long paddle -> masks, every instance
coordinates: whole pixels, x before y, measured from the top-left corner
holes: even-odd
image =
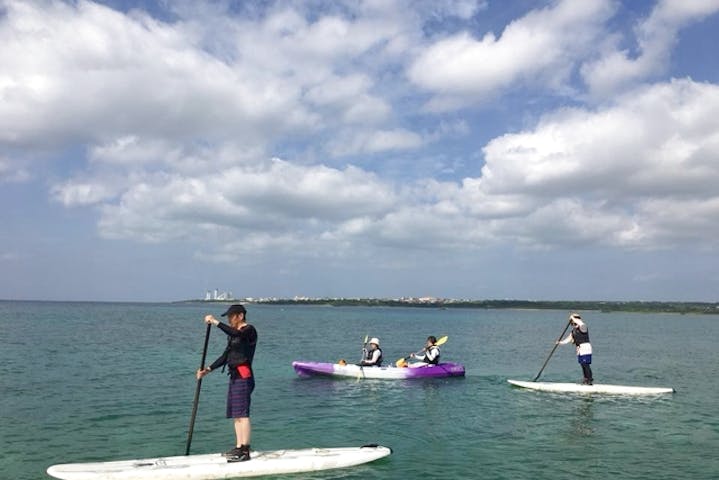
[[[444,336],[437,340],[437,342],[433,345],[437,346],[440,346],[444,344],[448,340],[448,336]],[[398,359],[395,363],[395,364],[398,368],[412,356],[409,356]],[[415,354],[418,354],[427,350],[428,349],[424,348],[418,352],[415,352]]]
[[[193,405],[189,427],[185,455],[189,455],[195,420],[197,412],[202,380],[200,377],[197,382]],[[202,355],[200,367],[200,371],[204,369],[210,333],[212,325],[208,324],[207,326]]]
[[[363,353],[361,362],[363,360],[364,360],[365,355],[365,351],[368,339],[368,335],[366,335],[362,346]],[[360,363],[357,377],[358,382],[362,377],[364,375],[363,368],[360,361]]]
[[[541,368],[539,372],[532,381],[535,383],[542,373],[557,347],[559,342],[565,334],[565,333],[571,324],[571,319],[567,324],[555,343],[554,346],[548,356]]]

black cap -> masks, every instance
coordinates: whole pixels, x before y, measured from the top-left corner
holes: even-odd
[[[241,313],[245,314],[247,312],[246,311],[245,307],[241,304],[234,304],[229,307],[226,312],[225,312],[220,316],[227,316],[231,314],[237,314]]]

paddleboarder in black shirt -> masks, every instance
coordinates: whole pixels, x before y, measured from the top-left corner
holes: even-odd
[[[257,332],[254,326],[246,323],[246,308],[240,304],[230,306],[223,315],[228,317],[230,325],[223,324],[211,315],[205,316],[205,322],[219,327],[228,337],[228,344],[222,355],[209,366],[202,370],[197,370],[197,378],[200,379],[215,369],[226,366],[230,377],[227,401],[227,418],[233,418],[236,441],[236,446],[224,454],[229,462],[245,461],[250,460],[250,444],[251,434],[250,411],[251,395],[255,386],[252,363],[257,342]]]

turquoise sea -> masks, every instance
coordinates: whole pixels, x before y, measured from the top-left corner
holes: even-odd
[[[392,447],[395,454],[378,462],[351,469],[282,477],[297,479],[401,479],[410,478],[487,479],[719,479],[719,356],[716,348],[719,337],[719,316],[583,312],[594,348],[593,368],[596,382],[676,388],[675,394],[641,398],[633,397],[560,395],[527,391],[508,386],[506,379],[533,379],[566,324],[568,312],[556,311],[277,306],[249,305],[247,318],[260,332],[255,364],[257,381],[252,410],[254,450],[363,445],[374,442]],[[45,468],[56,463],[112,460],[184,454],[196,383],[193,372],[199,367],[205,331],[204,314],[222,314],[222,304],[171,304],[0,302],[0,348],[3,370],[0,379],[0,478],[28,480],[46,479]],[[450,337],[442,349],[442,358],[466,364],[466,378],[403,381],[298,379],[291,367],[292,360],[358,361],[364,336],[379,336],[387,363],[420,348],[428,334]],[[231,422],[223,417],[227,378],[217,371],[203,381],[191,453],[220,452],[234,443]],[[541,379],[551,381],[577,381],[582,375],[570,345],[556,350]],[[211,362],[222,352],[225,340],[219,329],[212,330],[207,361]]]

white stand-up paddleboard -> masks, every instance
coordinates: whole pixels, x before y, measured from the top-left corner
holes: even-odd
[[[573,383],[537,382],[513,380],[509,379],[508,382],[513,385],[524,388],[542,391],[562,393],[592,393],[611,394],[640,395],[670,393],[674,392],[674,388],[654,387],[645,387],[603,384],[597,384],[589,385]]]
[[[251,461],[229,463],[221,454],[209,454],[107,462],[64,464],[50,466],[46,472],[57,479],[73,480],[209,480],[308,472],[349,467],[367,463],[390,455],[392,451],[388,447],[373,445],[358,447],[332,448],[315,448],[292,450],[264,451],[251,452]]]

